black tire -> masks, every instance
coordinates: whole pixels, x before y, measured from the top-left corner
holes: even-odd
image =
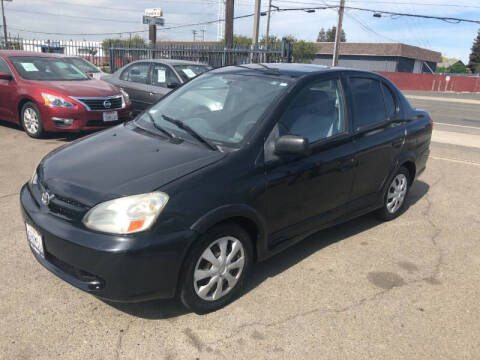
[[[395,174],[390,180],[384,194],[383,199],[383,204],[382,208],[378,209],[376,213],[377,216],[380,220],[387,221],[393,220],[401,214],[402,214],[405,209],[406,198],[407,198],[411,183],[412,183],[410,171],[407,168],[402,166]],[[389,200],[389,194],[393,194],[391,190],[393,185],[394,187],[394,182],[400,178],[404,177],[406,179],[405,186],[406,187],[402,202],[398,208],[389,208],[389,203],[391,206],[391,202]]]
[[[218,310],[229,303],[238,296],[244,282],[247,277],[252,266],[253,254],[252,241],[248,233],[241,227],[234,223],[225,223],[212,228],[200,237],[187,256],[184,263],[184,267],[180,281],[180,299],[185,306],[192,311],[198,314],[203,314]],[[204,261],[206,266],[210,266],[209,271],[214,268],[214,265],[210,264],[205,260],[201,260],[202,255],[211,245],[215,249],[214,243],[225,237],[231,237],[239,241],[243,247],[242,251],[238,251],[236,255],[243,254],[244,258],[244,262],[243,269],[237,273],[238,279],[235,285],[224,295],[217,300],[205,300],[198,295],[194,283],[194,274],[198,263],[199,267]],[[200,280],[196,282],[198,289],[201,289],[202,281],[209,283],[214,277],[208,277],[204,280]],[[222,290],[224,286],[229,287],[229,282],[222,279]],[[212,291],[217,289],[218,282],[211,287]],[[226,252],[233,252],[231,247]],[[227,271],[232,271],[235,277],[235,269]],[[211,250],[217,258],[221,258],[215,254],[213,250]],[[227,246],[232,246],[232,242]]]
[[[42,119],[41,114],[38,108],[35,103],[31,102],[26,102],[23,106],[20,113],[20,118],[21,124],[24,130],[27,134],[29,136],[37,139],[42,138],[45,134],[43,127]],[[34,113],[37,119],[37,126],[32,126],[25,122],[29,122],[26,118],[26,114],[31,113],[32,115],[32,111]]]

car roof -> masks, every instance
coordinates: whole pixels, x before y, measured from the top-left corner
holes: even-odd
[[[186,60],[166,59],[141,59],[143,60],[138,60],[130,63],[127,65],[138,62],[150,62],[166,64],[173,65],[201,65],[208,66],[208,64],[206,64],[199,62],[190,61]]]
[[[63,54],[48,53],[34,52],[15,50],[0,50],[0,56],[7,57],[22,56],[43,57],[61,57],[62,55]]]

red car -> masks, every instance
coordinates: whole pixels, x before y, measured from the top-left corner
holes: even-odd
[[[21,124],[28,135],[35,138],[40,138],[47,132],[81,131],[99,129],[114,125],[129,119],[131,115],[131,104],[128,94],[112,85],[100,80],[94,80],[62,57],[54,54],[47,54],[16,51],[0,51],[0,119]]]

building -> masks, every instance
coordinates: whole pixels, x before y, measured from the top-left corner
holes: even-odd
[[[431,73],[435,72],[437,64],[442,61],[441,53],[434,51],[414,46],[398,43],[355,43],[343,42],[340,46],[339,66],[354,68],[373,71],[397,72],[420,73]],[[331,65],[334,43],[332,42],[325,42],[321,43],[316,43],[317,51],[313,63],[324,65]]]

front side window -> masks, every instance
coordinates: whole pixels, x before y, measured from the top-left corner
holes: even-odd
[[[74,65],[60,58],[40,57],[11,57],[10,60],[18,73],[19,73],[21,77],[27,80],[44,81],[67,81],[90,80],[90,78]]]
[[[152,84],[155,86],[166,87],[164,88],[171,87],[174,85],[180,85],[180,81],[171,68],[165,65],[161,64],[155,64],[153,69],[152,78]]]
[[[139,83],[144,84],[148,84],[148,76],[150,67],[150,63],[138,63],[132,65],[122,72],[120,79],[126,81]]]
[[[190,127],[203,137],[211,141],[235,147],[241,142],[260,119],[264,113],[289,86],[289,81],[275,77],[255,75],[206,73],[192,80],[153,106],[149,112],[156,124],[182,137],[189,137],[188,133],[172,123],[165,120],[165,116],[181,121]],[[136,121],[143,122],[152,122],[147,112]]]
[[[339,80],[335,79],[332,80],[323,80],[314,82],[306,86],[298,93],[281,118],[278,123],[279,131],[279,136],[288,135],[296,135],[307,139],[311,143],[337,135],[345,131],[345,120],[344,109]]]
[[[374,79],[357,77],[352,77],[349,81],[352,93],[354,105],[354,122],[356,131],[369,126],[382,122],[386,120],[386,113],[384,99],[380,82]]]

